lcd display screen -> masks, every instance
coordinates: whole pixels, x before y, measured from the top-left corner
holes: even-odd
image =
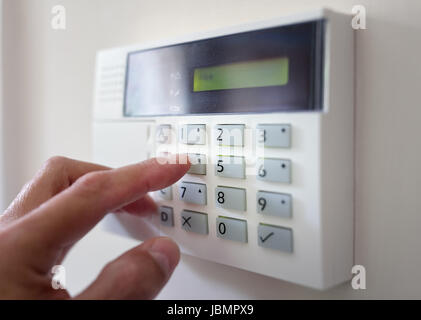
[[[194,92],[218,90],[224,90],[246,88],[260,87],[281,86],[287,84],[288,80],[288,58],[274,58],[272,59],[259,60],[251,61],[239,62],[223,65],[204,68],[198,68],[194,70]]]
[[[129,53],[127,59],[126,81],[124,115],[128,117],[180,115],[258,113],[294,111],[317,111],[322,109],[323,95],[324,19],[315,21],[246,32]]]

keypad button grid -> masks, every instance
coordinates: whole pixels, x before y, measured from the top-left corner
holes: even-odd
[[[235,186],[230,186],[230,183],[223,183],[223,178],[236,179],[249,179],[251,178],[239,172],[245,171],[245,164],[243,167],[240,160],[240,169],[234,169],[234,175],[228,166],[228,178],[218,173],[218,169],[221,170],[220,166],[227,168],[226,162],[220,161],[213,165],[203,164],[203,159],[206,161],[207,154],[196,154],[196,159],[201,159],[189,170],[188,174],[197,175],[209,175],[214,173],[221,181],[220,185],[210,186],[205,183],[204,188],[210,187],[210,194],[215,193],[215,199],[207,199],[198,201],[194,200],[190,202],[204,207],[202,211],[196,213],[206,215],[206,222],[210,216],[206,212],[206,207],[210,201],[214,201],[215,208],[220,208],[243,211],[245,209],[247,201],[243,202],[241,195],[238,207],[229,204],[225,207],[218,203],[217,193],[221,192],[221,188],[227,188],[222,191],[233,189],[242,189]],[[261,188],[256,194],[255,214],[261,216],[265,215],[270,216],[284,218],[292,218],[292,202],[291,195],[279,192],[275,192]],[[283,226],[281,221],[276,225],[271,225],[260,222],[256,231],[258,235],[258,244],[260,247],[278,250],[281,251],[292,252],[292,229]],[[218,215],[218,211],[211,214],[212,219],[216,219],[216,224],[217,228],[216,233],[218,238],[241,242],[247,242],[247,232],[238,232],[238,229],[243,230],[247,230],[247,221],[248,217],[245,215],[243,220],[235,217],[224,216]],[[287,158],[283,159],[276,158],[267,160],[266,158],[260,158],[257,164],[265,169],[268,167],[270,172],[275,165],[287,167],[289,171],[292,165],[291,160]],[[291,172],[282,175],[278,172],[274,177],[269,171],[269,178],[263,179],[257,174],[256,179],[264,181],[268,181],[274,183],[291,183]],[[268,201],[267,208],[259,210],[259,199],[260,201],[260,208],[264,200]],[[276,201],[280,202],[283,206],[279,212],[275,210],[276,206]],[[220,155],[217,160],[225,160],[232,155]],[[271,229],[265,229],[266,225],[275,228],[280,228],[273,230],[277,231],[281,230],[281,233],[275,232]],[[276,244],[277,239],[288,242],[284,245]],[[289,136],[291,131],[290,125],[281,125],[287,128]],[[191,210],[182,210],[183,215]],[[291,240],[286,236],[284,234],[291,234]],[[206,125],[203,127],[195,124],[195,128],[199,127],[203,129]],[[284,143],[283,148],[288,148],[288,144]],[[237,125],[232,125],[232,129],[236,129]],[[208,234],[209,230],[207,233],[203,232],[195,232],[202,234]],[[287,139],[290,145],[290,135]],[[281,148],[281,146],[276,147],[270,146],[272,148]],[[247,194],[247,187],[243,189]],[[234,199],[231,203],[237,203]],[[185,183],[189,184],[188,178]],[[201,141],[199,144],[203,143],[203,137]],[[238,125],[239,128],[245,125]],[[256,166],[257,172],[260,169]],[[225,143],[220,142],[220,146]],[[220,231],[225,231],[223,235]],[[258,131],[257,126],[254,130]],[[225,141],[229,138],[224,137]],[[268,199],[263,198],[265,195]],[[168,197],[166,200],[171,201]],[[218,225],[221,226],[219,231]],[[244,227],[236,227],[240,225]],[[266,234],[264,232],[271,231]],[[224,126],[217,126],[218,128]],[[265,145],[264,147],[270,147]],[[186,229],[184,225],[183,229]],[[278,234],[284,235],[279,236]],[[270,236],[266,239],[269,234]],[[171,194],[172,199],[174,199]],[[190,183],[194,184],[195,182]]]

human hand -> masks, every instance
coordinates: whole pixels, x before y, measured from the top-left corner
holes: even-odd
[[[157,211],[156,205],[146,192],[162,189],[176,182],[186,173],[190,166],[185,157],[178,156],[165,163],[164,159],[152,159],[141,163],[115,169],[56,156],[47,162],[32,181],[28,183],[0,218],[0,299],[67,299],[71,298],[67,290],[53,290],[51,283],[51,268],[61,263],[69,249],[88,232],[109,212],[127,212],[132,214],[143,215]],[[173,241],[167,238],[153,238],[125,253],[105,267],[94,282],[75,299],[150,299],[155,297],[167,281],[178,263],[180,254],[178,247]]]

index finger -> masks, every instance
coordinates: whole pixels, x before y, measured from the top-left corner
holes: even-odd
[[[31,241],[43,246],[54,247],[58,246],[63,247],[71,244],[80,239],[100,221],[107,213],[122,207],[143,197],[147,192],[162,189],[176,182],[186,173],[190,166],[186,156],[179,156],[168,160],[161,158],[155,158],[136,164],[116,169],[89,173],[78,180],[69,188],[54,197],[37,209],[30,215],[22,219],[17,227],[28,236],[32,237]]]

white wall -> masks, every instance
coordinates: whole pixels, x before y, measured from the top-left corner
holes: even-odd
[[[41,163],[51,155],[60,154],[89,160],[91,150],[90,135],[91,108],[95,50],[104,48],[164,38],[282,15],[323,5],[349,13],[354,4],[366,5],[368,16],[367,30],[356,32],[356,182],[356,263],[365,265],[367,269],[367,291],[354,291],[346,284],[325,292],[318,292],[254,274],[184,256],[181,265],[168,285],[161,294],[161,298],[414,298],[421,298],[421,258],[420,252],[421,218],[421,171],[419,166],[421,155],[421,112],[419,94],[421,87],[421,69],[419,61],[421,54],[421,2],[410,0],[306,0],[241,0],[185,1],[163,0],[146,1],[124,0],[5,0],[4,17],[4,69],[6,77],[5,90],[6,169],[7,199],[10,200],[24,182],[32,176]],[[84,239],[71,253],[66,261],[68,284],[72,292],[78,291],[92,279],[104,263],[116,256],[135,242],[95,230]],[[50,29],[50,9],[56,3],[66,5],[68,27],[66,31],[54,31]]]

